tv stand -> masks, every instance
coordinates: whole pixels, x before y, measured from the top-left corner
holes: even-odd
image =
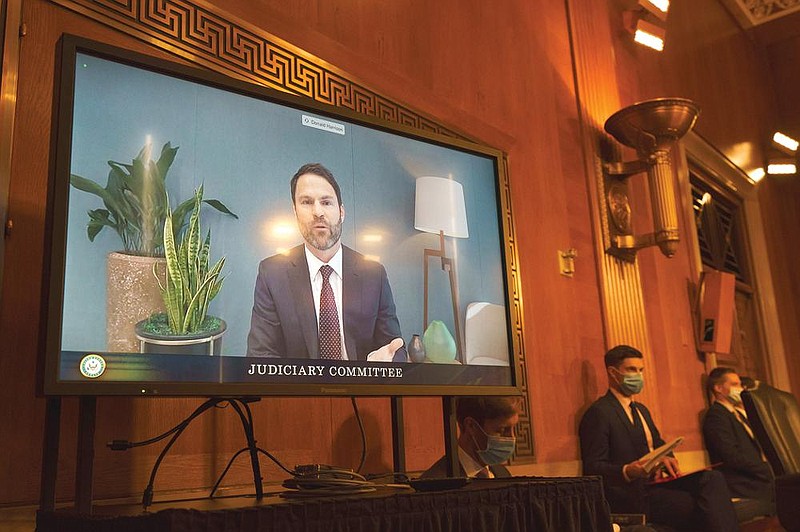
[[[154,464],[149,483],[143,496],[142,504],[146,509],[152,502],[152,491],[158,467],[168,451],[182,433],[194,419],[207,410],[221,403],[229,403],[241,420],[251,461],[256,500],[263,500],[263,488],[257,447],[253,429],[253,417],[248,403],[260,401],[260,397],[212,397],[196,408],[192,414],[169,431],[150,443],[154,443],[174,432]],[[75,509],[78,513],[88,515],[92,514],[94,441],[96,418],[96,396],[84,396],[80,397],[75,486]],[[61,396],[47,397],[44,437],[39,511],[53,511],[55,507],[55,492],[60,434]],[[127,444],[116,450],[124,450],[136,446]]]
[[[390,397],[391,413],[392,438],[393,460],[394,473],[402,473],[406,471],[405,451],[404,440],[404,419],[402,397],[394,396]]]
[[[457,427],[456,416],[455,397],[451,396],[442,396],[443,430],[445,449],[445,455],[447,458],[447,476],[452,478],[459,476],[460,469],[458,453]]]
[[[97,397],[93,396],[81,396],[79,400],[79,419],[78,428],[74,510],[79,514],[91,515],[93,510],[93,468]],[[41,512],[51,512],[55,510],[56,486],[60,440],[62,396],[47,396],[46,405],[39,506]],[[155,466],[156,471],[163,457],[189,422],[204,411],[222,402],[228,402],[240,417],[247,442],[245,449],[249,451],[252,467],[256,499],[261,500],[263,496],[262,480],[258,458],[259,449],[256,445],[251,411],[248,403],[260,401],[261,397],[213,397],[201,405],[184,421],[185,425],[178,429],[165,447]],[[402,397],[391,396],[392,433],[394,472],[405,472],[406,466],[405,457]],[[147,507],[151,501],[152,492],[146,493],[142,503]],[[155,470],[151,476],[150,488],[154,480]]]
[[[76,510],[91,513],[93,493],[93,477],[94,443],[96,420],[96,403],[97,399],[94,395],[80,398],[79,409],[78,432],[76,468],[75,497]]]

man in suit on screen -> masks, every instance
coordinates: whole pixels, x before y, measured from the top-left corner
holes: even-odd
[[[717,471],[703,471],[681,477],[677,460],[669,455],[662,459],[661,466],[648,472],[639,458],[664,443],[648,409],[633,398],[644,386],[644,361],[641,351],[626,345],[619,345],[608,351],[604,358],[609,386],[608,392],[592,404],[582,417],[579,428],[579,437],[584,474],[602,476],[606,495],[613,513],[637,513],[646,515],[648,523],[668,526],[681,531],[687,530],[729,532],[739,529],[724,477]],[[654,484],[653,480],[672,477],[672,481]]]
[[[338,360],[404,361],[406,357],[392,294],[385,269],[379,262],[367,260],[364,256],[341,244],[341,235],[345,212],[338,183],[328,169],[316,162],[302,166],[291,179],[290,186],[294,212],[304,243],[291,249],[285,254],[275,255],[261,261],[256,282],[250,329],[247,342],[247,356],[325,359]]]

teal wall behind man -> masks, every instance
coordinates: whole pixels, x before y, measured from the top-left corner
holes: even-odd
[[[457,260],[462,322],[467,303],[480,300],[504,305],[502,251],[496,203],[494,160],[347,123],[344,135],[304,126],[300,116],[312,114],[83,55],[77,65],[73,135],[72,172],[106,185],[109,159],[128,164],[149,139],[155,159],[166,141],[180,147],[167,179],[172,206],[192,196],[193,189],[203,183],[206,198],[217,198],[240,217],[236,220],[205,206],[201,219],[202,231],[212,230],[212,261],[226,255],[225,284],[210,311],[226,320],[229,327],[223,342],[223,354],[244,355],[258,261],[301,242],[291,207],[289,180],[302,164],[318,161],[330,169],[340,183],[346,214],[343,230],[343,244],[378,259],[387,269],[404,338],[422,332],[423,248],[438,248],[438,236],[414,230],[415,178],[429,174],[453,179],[463,184],[469,228],[469,239],[447,239],[448,254]],[[105,350],[105,256],[123,247],[115,232],[105,228],[92,243],[86,238],[87,211],[102,206],[98,197],[70,188],[62,348],[75,351]],[[429,319],[441,319],[454,332],[448,278],[436,259],[429,262],[431,278]]]

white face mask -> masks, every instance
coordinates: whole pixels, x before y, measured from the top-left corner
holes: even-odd
[[[736,404],[741,404],[742,400],[741,399],[741,394],[744,388],[738,387],[732,387],[729,389],[728,398],[729,400]]]

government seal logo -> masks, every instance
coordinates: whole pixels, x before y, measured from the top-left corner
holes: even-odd
[[[103,357],[97,354],[88,354],[81,359],[79,367],[81,373],[84,377],[91,378],[96,378],[102,375],[106,368],[106,363]]]

